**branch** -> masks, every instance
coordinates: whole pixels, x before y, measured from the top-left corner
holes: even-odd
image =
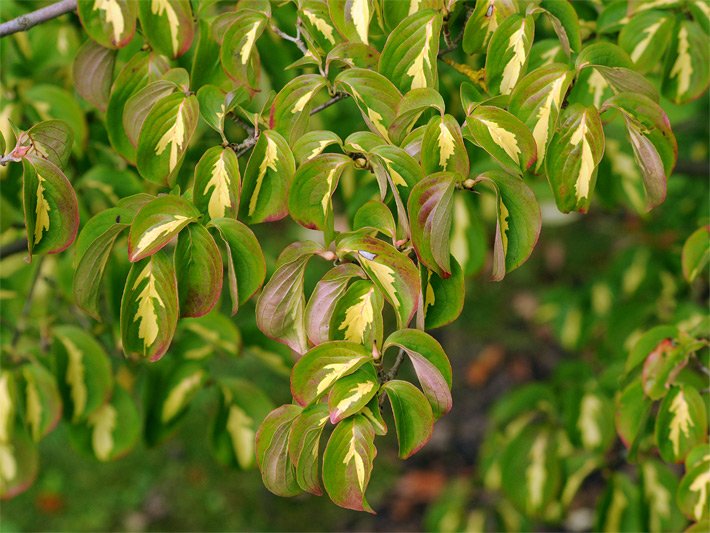
[[[0,24],[0,37],[2,37],[19,32],[25,31],[34,26],[55,18],[75,10],[77,6],[77,0],[63,0],[32,12],[22,15],[12,20]]]
[[[339,101],[344,99],[350,96],[346,93],[338,93],[330,99],[322,104],[317,106],[311,110],[310,115],[314,115],[318,113],[331,106]]]

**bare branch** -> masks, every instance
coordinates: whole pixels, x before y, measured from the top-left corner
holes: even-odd
[[[349,95],[345,93],[338,93],[330,99],[322,104],[316,107],[311,110],[310,114],[313,115],[327,108],[341,100],[346,99]]]
[[[77,0],[62,0],[45,7],[0,24],[0,37],[2,37],[19,32],[25,31],[34,26],[73,11],[77,8]]]

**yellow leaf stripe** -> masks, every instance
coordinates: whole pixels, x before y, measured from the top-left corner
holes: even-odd
[[[291,111],[292,115],[297,113],[302,112],[305,106],[311,99],[316,89],[312,89],[314,90],[309,91],[300,97],[295,104]]]
[[[707,505],[708,493],[708,487],[710,487],[710,470],[707,470],[696,478],[691,484],[689,488],[691,492],[698,493],[697,501],[693,509],[693,514],[696,520],[700,520]]]
[[[179,152],[183,150],[186,140],[186,130],[183,112],[185,101],[179,104],[176,116],[175,122],[163,135],[156,146],[155,151],[157,156],[161,156],[170,144],[169,165],[169,171],[172,172],[177,165]]]
[[[506,50],[513,50],[513,55],[504,68],[503,75],[501,80],[500,89],[500,94],[510,94],[519,78],[526,59],[526,55],[524,39],[526,21],[523,20],[519,29],[510,36],[508,46]]]
[[[434,20],[433,18],[425,25],[425,39],[422,49],[406,72],[408,76],[412,77],[411,89],[423,88],[427,87],[426,73],[424,69],[425,63],[430,70],[432,67],[430,58],[431,44],[433,33],[433,24]]]
[[[85,409],[87,401],[88,393],[85,381],[85,370],[83,362],[83,353],[69,338],[63,337],[60,339],[66,350],[68,357],[67,369],[65,378],[67,383],[70,387],[73,406],[74,419],[78,419],[83,413]]]
[[[455,152],[455,140],[451,132],[446,125],[446,124],[443,118],[439,126],[438,144],[439,150],[439,163],[440,167],[445,168],[449,159]]]
[[[371,270],[377,279],[382,285],[386,293],[390,298],[393,305],[397,310],[400,306],[400,303],[397,297],[397,292],[394,286],[394,270],[388,266],[370,259],[359,250],[358,254],[361,258],[361,262]]]
[[[673,416],[670,422],[670,427],[669,438],[672,444],[675,456],[678,456],[680,452],[680,444],[681,432],[685,438],[687,438],[691,427],[695,425],[689,411],[689,405],[685,398],[684,394],[681,390],[673,400],[669,409]]]
[[[173,215],[173,220],[159,224],[146,231],[139,240],[133,252],[134,257],[139,255],[159,238],[175,230],[189,218],[182,215]]]
[[[602,441],[602,436],[597,419],[602,405],[598,397],[593,394],[586,394],[582,400],[580,408],[580,415],[577,424],[583,443],[587,449],[593,449],[600,445]]]
[[[368,0],[353,0],[351,5],[350,14],[352,20],[359,38],[364,44],[368,44],[368,28],[370,20],[370,10]]]
[[[335,410],[340,413],[344,412],[361,398],[369,393],[375,385],[372,381],[368,381],[358,384],[349,390],[347,396],[337,404]]]
[[[479,118],[479,121],[487,127],[492,139],[498,146],[502,148],[511,159],[517,163],[519,162],[519,156],[521,152],[515,135],[511,132],[499,126],[500,125],[493,121]]]
[[[254,440],[255,436],[253,419],[248,416],[242,409],[235,405],[230,405],[226,427],[230,435],[234,454],[240,466],[246,468],[252,464],[254,455]]]
[[[11,417],[13,412],[13,401],[10,392],[10,374],[8,371],[0,372],[0,443],[9,441],[9,432],[14,421]]]
[[[645,36],[637,43],[632,52],[630,56],[633,62],[636,63],[643,54],[646,49],[650,43],[653,37],[658,30],[665,21],[665,19],[660,19],[657,23],[653,24],[648,27],[642,32]]]
[[[532,132],[537,145],[537,168],[539,168],[545,153],[549,132],[553,106],[559,111],[562,98],[562,92],[565,76],[561,76],[552,83],[549,91],[543,103],[540,107],[537,114],[537,120]]]
[[[357,302],[347,309],[343,322],[338,327],[339,331],[345,331],[344,336],[345,340],[360,343],[364,343],[366,330],[374,322],[374,311],[372,299],[374,292],[373,288],[361,296]]]
[[[686,26],[682,26],[678,35],[678,55],[670,73],[670,78],[678,78],[678,82],[676,94],[679,96],[687,92],[690,86],[690,82],[693,72],[693,68],[691,58],[689,51],[688,31]]]
[[[38,183],[36,192],[37,200],[35,211],[36,218],[34,232],[34,243],[35,245],[39,243],[43,237],[43,233],[45,230],[49,230],[50,225],[49,212],[51,208],[45,196],[45,190],[43,184],[46,180],[38,173],[36,173]]]
[[[89,427],[93,427],[92,436],[92,447],[97,458],[102,461],[106,461],[111,458],[111,453],[114,447],[113,433],[116,427],[117,415],[117,411],[112,405],[107,403],[102,406],[88,417],[88,423]]]
[[[302,13],[309,21],[319,31],[323,34],[327,41],[334,45],[335,41],[333,34],[333,29],[324,19],[320,18],[315,14],[307,9],[303,9]]]
[[[579,126],[572,135],[570,139],[571,145],[577,147],[581,142],[582,148],[579,174],[575,184],[575,188],[577,201],[589,198],[589,189],[595,166],[594,158],[589,141],[586,136],[588,128],[586,122],[587,114],[583,113]]]
[[[322,380],[318,384],[316,388],[316,394],[319,395],[323,392],[333,383],[348,371],[353,365],[353,360],[340,363],[332,363],[324,366],[323,369],[326,373]]]
[[[356,442],[355,427],[353,424],[352,429],[352,436],[350,441],[348,450],[343,460],[343,464],[347,466],[354,461],[354,464],[359,487],[361,491],[364,491],[365,485],[365,467],[363,459],[356,449]]]
[[[608,86],[608,84],[602,75],[596,69],[592,69],[592,72],[589,77],[588,82],[589,89],[589,93],[593,94],[593,100],[595,107],[599,108],[601,106],[601,102],[603,95],[604,91]]]
[[[158,16],[166,16],[168,23],[171,40],[173,55],[177,55],[179,48],[178,34],[179,28],[179,20],[176,12],[169,0],[151,0],[151,13]]]
[[[134,291],[145,280],[145,285],[139,294],[137,298],[138,307],[133,322],[140,321],[139,326],[138,337],[143,340],[144,346],[147,349],[154,343],[158,335],[159,331],[158,319],[156,311],[156,304],[164,308],[166,307],[161,297],[156,288],[155,281],[152,271],[152,260],[148,262],[137,278],[132,288]]]
[[[263,181],[264,178],[268,169],[270,169],[275,172],[277,171],[276,164],[278,160],[278,154],[276,142],[268,136],[264,157],[260,165],[254,190],[249,203],[248,215],[252,216],[256,210],[258,198]]]
[[[12,444],[0,443],[0,480],[4,482],[12,481],[17,475],[17,464],[13,453],[14,451]]]
[[[231,206],[230,189],[231,181],[227,172],[224,159],[221,153],[213,168],[210,179],[206,185],[206,189],[212,188],[208,205],[208,215],[213,219],[227,216],[227,209]]]
[[[248,61],[256,39],[256,35],[258,28],[261,23],[261,20],[257,20],[253,25],[251,29],[247,32],[245,41],[240,51],[240,60],[243,65],[246,65]]]
[[[96,10],[103,11],[106,23],[111,25],[113,32],[113,42],[118,43],[124,30],[124,17],[120,6],[117,0],[95,0],[92,11]]]
[[[644,462],[642,465],[644,484],[644,493],[652,511],[649,513],[650,531],[662,531],[663,527],[660,518],[662,516],[667,518],[671,516],[671,497],[670,493],[658,478],[657,471],[651,462]]]
[[[547,444],[547,439],[544,434],[540,434],[536,438],[529,453],[530,463],[525,473],[528,490],[529,501],[531,509],[537,509],[542,503],[545,482],[547,476],[545,464],[545,452]]]
[[[321,204],[324,215],[328,216],[327,215],[330,197],[331,197],[331,192],[333,188],[333,182],[335,174],[339,167],[333,167],[329,172],[326,178],[327,190],[321,201]]]
[[[170,391],[164,402],[161,414],[161,418],[163,422],[167,422],[175,417],[184,406],[187,396],[198,388],[201,384],[204,371],[200,370],[184,378],[174,387]]]

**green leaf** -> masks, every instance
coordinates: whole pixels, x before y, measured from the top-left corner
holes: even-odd
[[[223,267],[221,254],[217,245],[207,229],[199,224],[193,224],[180,234],[175,251],[176,274],[178,281],[180,317],[197,317],[205,315],[216,305],[221,293],[223,280]]]
[[[443,117],[445,110],[445,106],[443,98],[439,92],[434,89],[427,87],[407,91],[401,100],[398,107],[396,116],[389,128],[389,134],[394,143],[399,145],[410,131],[421,115],[429,109],[436,109]]]
[[[77,426],[71,426],[71,436],[74,443],[90,453],[100,461],[104,462],[118,459],[128,453],[139,441],[141,434],[141,418],[137,408],[129,393],[120,386],[116,386],[113,390],[111,396],[88,417],[84,424]]]
[[[541,215],[540,208],[534,195],[522,179],[511,176],[503,172],[493,170],[480,175],[475,181],[485,181],[491,184],[496,192],[497,210],[497,218],[493,257],[493,266],[492,279],[496,281],[502,280],[506,273],[514,270],[527,260],[535,246],[541,229]]]
[[[78,103],[75,95],[55,85],[43,84],[38,84],[23,92],[23,98],[35,108],[42,121],[56,119],[64,121],[73,132],[73,137],[76,142],[72,145],[75,154],[81,156],[87,144],[88,134],[88,129],[84,113]]]
[[[706,460],[699,462],[687,470],[680,482],[676,496],[676,500],[681,511],[690,519],[699,522],[707,519],[710,514],[710,508],[708,505],[708,501],[710,493],[710,463]]]
[[[301,165],[295,173],[290,191],[288,204],[291,217],[301,225],[307,228],[323,231],[326,243],[331,242],[334,236],[334,215],[331,197],[338,185],[339,179],[343,171],[352,161],[348,156],[340,154],[321,154]]]
[[[312,100],[326,85],[328,80],[322,76],[314,74],[304,74],[293,79],[282,88],[276,96],[271,105],[269,117],[269,124],[271,128],[293,142],[305,133],[308,125]]]
[[[508,111],[523,122],[532,133],[537,145],[537,160],[535,170],[540,169],[544,159],[547,145],[554,132],[565,95],[573,78],[573,73],[567,66],[559,64],[552,64],[531,72],[516,84],[515,90],[511,94],[508,107]]]
[[[120,325],[123,349],[126,354],[133,354],[149,358],[152,362],[160,359],[167,350],[174,334],[179,314],[178,302],[177,283],[173,258],[164,251],[160,251],[133,264],[126,280],[121,303]]]
[[[338,255],[349,254],[358,261],[369,277],[378,287],[396,312],[399,327],[405,327],[411,320],[417,308],[419,297],[419,275],[416,267],[408,257],[383,241],[361,234],[351,234],[343,237],[337,244]]]
[[[258,387],[246,380],[237,378],[227,378],[219,380],[220,394],[220,401],[212,431],[212,448],[219,460],[226,465],[235,465],[242,469],[251,469],[256,463],[255,437],[258,427],[274,407],[268,396]]]
[[[668,46],[674,26],[674,19],[669,13],[655,10],[648,10],[635,15],[623,26],[619,35],[619,45],[629,54],[637,69],[641,72],[647,72],[653,69],[664,54]]]
[[[83,98],[102,111],[106,111],[109,98],[116,56],[116,51],[103,47],[88,39],[82,46],[77,54],[73,66],[73,75],[76,92]]]
[[[234,19],[230,24],[223,38],[220,54],[220,59],[222,67],[229,77],[239,85],[256,89],[259,60],[259,56],[255,42],[261,36],[268,21],[268,17],[263,13],[249,9],[240,9],[234,15]]]
[[[707,432],[708,426],[705,402],[700,394],[694,387],[687,385],[685,386],[673,386],[661,403],[655,423],[655,432],[656,442],[662,458],[669,463],[681,463],[694,446],[707,440]]]
[[[346,341],[332,341],[318,345],[310,350],[294,365],[291,375],[291,391],[294,399],[302,406],[308,405],[324,393],[338,380],[354,372],[368,361],[372,361],[372,355],[362,345]]]
[[[110,0],[103,2],[80,1],[77,5],[77,11],[82,25],[89,36],[100,45],[107,48],[121,48],[127,45],[132,39],[136,29],[137,3],[130,0]]]
[[[136,150],[127,136],[123,126],[123,114],[126,103],[132,95],[147,85],[150,81],[154,81],[169,69],[169,64],[163,56],[141,51],[132,56],[119,73],[113,83],[106,112],[106,128],[109,140],[113,149],[130,162],[135,163],[136,157]]]
[[[394,417],[399,447],[399,458],[407,459],[418,451],[428,442],[432,435],[434,419],[430,405],[423,393],[410,383],[398,380],[393,380],[385,383],[382,388],[386,393],[390,401]]]
[[[229,288],[232,301],[232,314],[236,313],[239,306],[247,302],[263,284],[266,274],[266,268],[265,259],[260,244],[253,232],[245,225],[238,221],[231,219],[213,219],[208,226],[216,228],[226,248]]]
[[[99,310],[100,284],[114,244],[123,231],[129,227],[133,214],[126,208],[112,208],[100,212],[87,222],[79,235],[76,246],[76,266],[73,279],[73,292],[75,303],[85,312],[97,320],[101,321],[101,314]]]
[[[706,90],[710,81],[710,53],[707,46],[707,35],[697,23],[687,20],[681,20],[672,33],[673,39],[665,62],[662,89],[664,96],[678,104],[686,103],[702,95]]]
[[[411,190],[423,177],[422,168],[414,158],[401,148],[388,145],[374,147],[369,152],[369,159],[381,189],[381,195],[385,195],[388,183],[395,201],[400,229],[400,234],[409,234],[409,224],[406,204]]]
[[[20,494],[32,485],[37,475],[39,467],[39,455],[37,445],[32,441],[24,427],[18,425],[10,441],[0,443],[0,453],[13,468],[5,468],[0,471],[0,497],[8,499]]]
[[[545,162],[545,170],[554,194],[558,208],[565,213],[575,210],[585,213],[589,208],[596,181],[598,166],[603,156],[605,140],[602,124],[598,111],[595,106],[585,107],[579,104],[575,104],[565,109],[555,133],[550,141]]]
[[[450,115],[434,116],[428,123],[424,133],[421,150],[421,164],[426,175],[439,171],[448,171],[457,173],[463,178],[468,176],[470,166],[460,127],[455,118]]]
[[[618,471],[612,475],[607,488],[600,498],[597,508],[597,518],[593,529],[600,531],[643,531],[640,487],[637,481],[631,480],[627,474]]]
[[[225,117],[243,98],[246,99],[246,91],[242,89],[226,93],[214,85],[203,85],[197,92],[197,97],[199,104],[200,114],[204,121],[213,129],[223,136],[225,124]]]
[[[351,374],[341,378],[333,385],[328,396],[328,403],[330,422],[335,425],[342,420],[360,411],[375,395],[379,388],[379,383],[376,369],[372,363],[366,363]]]
[[[507,169],[515,173],[525,172],[537,159],[537,149],[535,141],[530,131],[524,123],[512,114],[498,107],[479,105],[467,117],[464,126],[464,137],[470,140],[482,148]]]
[[[195,207],[211,219],[224,218],[236,218],[239,207],[239,192],[241,184],[241,179],[238,160],[233,150],[227,147],[216,146],[209,149],[202,155],[195,168],[195,177],[193,189],[193,200]]]
[[[323,0],[304,0],[299,2],[298,6],[301,23],[303,25],[304,35],[312,48],[318,49],[322,54],[328,52],[341,40],[340,36],[334,27],[328,8],[327,2]],[[364,46],[360,43],[347,43],[350,44],[357,44]]]
[[[402,329],[390,334],[383,346],[383,353],[393,345],[405,351],[411,361],[425,395],[431,406],[435,420],[439,418],[450,411],[452,404],[451,391],[452,379],[452,372],[449,360],[440,344],[428,334],[420,330],[412,329]]]
[[[660,532],[665,531],[675,531],[683,529],[687,523],[677,505],[673,505],[679,482],[676,473],[666,465],[656,460],[645,460],[640,467],[640,471],[644,497],[648,503],[648,531]]]
[[[574,444],[590,451],[606,452],[615,439],[614,422],[614,407],[608,397],[595,391],[574,391],[574,400],[567,403],[566,407],[570,416],[567,424],[568,430]]]
[[[441,15],[432,9],[425,9],[412,14],[401,21],[397,26],[388,36],[379,61],[379,72],[389,79],[404,93],[416,89],[428,87],[436,89],[438,81],[437,66],[437,57],[439,50],[439,42],[442,20]]]
[[[375,10],[372,0],[353,0],[350,3],[345,0],[328,0],[328,5],[330,18],[340,33],[349,41],[360,42],[366,45],[369,43],[369,28],[370,22]]]
[[[353,221],[353,230],[365,228],[375,230],[393,239],[396,237],[396,225],[392,213],[387,205],[378,200],[369,200],[356,211]]]
[[[308,347],[305,329],[305,318],[304,314],[305,300],[303,289],[304,283],[305,269],[310,258],[322,248],[318,245],[311,241],[293,243],[281,253],[277,262],[276,270],[269,281],[265,285],[257,302],[256,311],[257,325],[264,334],[288,346],[299,354],[305,353]]]
[[[76,237],[79,225],[78,205],[76,195],[70,183],[60,169],[48,160],[30,156],[23,160],[23,203],[29,255],[40,253],[58,253],[70,246]]]
[[[454,207],[453,226],[450,241],[451,253],[461,267],[465,276],[469,276],[477,273],[483,268],[487,253],[488,241],[483,223],[474,204],[474,199],[469,195],[459,194],[454,196]]]
[[[331,340],[345,340],[361,344],[368,347],[382,345],[383,326],[382,313],[384,302],[382,295],[372,282],[368,280],[356,280],[335,303],[330,321],[329,334]]]
[[[627,132],[636,160],[642,172],[646,193],[648,210],[655,207],[664,201],[666,194],[666,181],[676,163],[677,155],[677,144],[665,112],[654,102],[641,94],[621,93],[607,100],[601,108],[602,114],[606,109],[614,108],[620,111],[626,124]]]
[[[0,410],[0,442],[4,443],[9,442],[12,438],[15,430],[16,414],[18,410],[18,392],[17,379],[18,373],[13,370],[5,369],[0,370],[0,395],[3,399],[3,404]]]
[[[62,410],[62,402],[55,378],[47,369],[39,364],[33,363],[22,367],[22,379],[25,404],[25,410],[24,417],[33,440],[38,442],[55,428],[61,418]]]
[[[652,403],[649,398],[645,396],[642,383],[640,379],[636,379],[616,394],[616,430],[625,446],[630,449],[633,449],[637,440],[640,436],[646,425],[647,417],[650,411]]]
[[[446,279],[427,269],[421,270],[422,284],[422,294],[424,299],[425,329],[435,329],[449,324],[457,319],[463,310],[465,298],[465,280],[464,273],[456,259],[451,257],[451,275]]]
[[[232,319],[215,309],[203,317],[190,319],[184,319],[179,322],[173,346],[174,353],[179,354],[184,360],[202,360],[217,354],[232,358],[242,354],[242,334]]]
[[[151,255],[163,248],[189,224],[197,220],[199,213],[190,202],[181,197],[170,195],[165,195],[156,198],[144,205],[136,215],[131,225],[128,240],[128,253],[130,262],[135,262]]]
[[[256,455],[257,463],[262,475],[262,479],[267,489],[278,496],[293,496],[302,492],[296,480],[295,467],[289,456],[288,447],[289,434],[294,421],[302,413],[302,408],[296,405],[288,404],[280,407],[271,412],[263,421],[256,435]]]
[[[625,366],[625,373],[629,373],[643,363],[652,352],[662,343],[672,343],[672,339],[677,338],[679,334],[678,327],[671,325],[661,325],[653,328],[647,331],[642,335],[637,340],[630,351]]]
[[[571,56],[571,52],[579,53],[582,46],[580,34],[580,22],[576,12],[572,4],[564,0],[544,0],[540,3],[540,7],[544,11],[551,23],[567,56]]]
[[[325,450],[323,461],[323,480],[324,486],[330,498],[336,505],[349,509],[374,513],[365,498],[365,493],[368,486],[376,452],[374,441],[375,433],[372,425],[363,415],[358,415],[339,422],[331,435]]]
[[[442,277],[447,279],[451,274],[449,236],[452,226],[453,204],[453,195],[456,178],[454,174],[447,172],[440,172],[429,176],[421,181],[413,188],[408,200],[408,211],[410,218],[412,243],[421,262]]]
[[[75,326],[60,326],[53,329],[53,346],[54,368],[64,407],[64,417],[73,422],[84,420],[100,408],[109,397],[113,388],[113,377],[110,361],[103,347],[89,334]]]
[[[59,168],[64,168],[67,164],[72,150],[74,135],[73,131],[66,122],[59,120],[48,120],[36,124],[25,133],[21,133],[13,153],[19,157],[31,156],[38,158],[46,159]]]
[[[133,146],[137,146],[139,139],[141,129],[149,113],[156,103],[175,92],[178,88],[173,82],[166,79],[161,79],[149,83],[144,87],[133,94],[126,102],[123,114],[123,124],[126,135]]]
[[[138,14],[144,36],[153,48],[163,54],[175,58],[182,56],[191,46],[194,36],[194,28],[193,15],[189,0],[151,0],[151,2],[138,2],[139,10]]]
[[[288,192],[295,170],[295,161],[287,141],[276,131],[269,130],[262,132],[251,154],[244,173],[242,191],[241,216],[249,224],[279,220],[288,214]]]
[[[486,50],[491,37],[495,29],[507,18],[518,11],[515,0],[489,0],[488,2],[484,1],[477,1],[474,9],[466,24],[462,40],[462,46],[465,53],[471,55],[482,53]]]
[[[370,130],[390,142],[388,129],[396,117],[396,110],[402,98],[400,93],[390,80],[375,71],[357,68],[351,68],[342,72],[335,78],[334,85],[335,90],[341,91],[352,96],[361,113],[365,122]]]
[[[684,243],[682,251],[682,266],[683,274],[686,280],[691,283],[705,270],[707,265],[710,260],[710,226],[704,226],[695,231]]]
[[[297,163],[300,165],[321,154],[328,147],[335,144],[342,148],[342,141],[338,135],[331,131],[321,130],[317,130],[308,132],[296,139],[292,147],[293,153]]]
[[[323,494],[319,474],[320,439],[329,417],[327,404],[319,403],[306,407],[293,421],[288,438],[288,451],[289,457],[295,468],[295,474],[296,480],[301,489],[312,494],[319,496]]]
[[[321,344],[331,339],[330,333],[330,324],[334,309],[344,293],[350,280],[355,277],[364,278],[365,274],[360,267],[351,263],[343,263],[328,271],[317,284],[310,297],[305,310],[306,331],[308,339],[314,345]]]
[[[195,95],[187,96],[181,93],[176,93],[163,98],[154,105],[143,123],[138,140],[137,153],[137,168],[142,177],[153,182],[164,184],[170,184],[174,183],[198,121],[199,113],[199,106]]]
[[[513,14],[505,19],[495,30],[488,45],[486,57],[485,72],[485,80],[490,94],[510,94],[524,75],[527,68],[528,57],[532,44],[535,26],[532,16],[523,17],[517,14]]]

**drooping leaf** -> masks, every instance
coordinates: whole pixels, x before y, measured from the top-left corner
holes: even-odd
[[[182,56],[191,46],[195,33],[192,11],[189,0],[151,0],[150,2],[144,1],[138,2],[138,15],[144,35],[153,48],[165,55],[175,58]]]
[[[221,218],[212,220],[209,225],[216,228],[226,248],[227,258],[229,288],[232,301],[232,314],[237,313],[238,307],[250,299],[263,284],[266,274],[266,266],[264,256],[260,244],[253,232],[245,225],[234,219]]]
[[[323,484],[331,500],[338,505],[345,508],[362,511],[374,512],[365,498],[365,493],[368,486],[376,452],[374,441],[375,434],[372,424],[362,415],[356,415],[340,422],[331,435],[325,450],[323,461]]]
[[[656,443],[662,458],[669,463],[681,463],[694,446],[707,440],[707,431],[708,427],[706,405],[701,395],[694,387],[687,385],[685,386],[673,386],[661,403],[655,423],[655,431]]]
[[[22,366],[22,390],[25,400],[25,418],[33,441],[38,442],[55,428],[61,417],[63,407],[61,398],[55,377],[42,365],[35,363]]]
[[[149,83],[144,87],[133,94],[126,102],[123,113],[123,124],[126,135],[133,146],[137,147],[141,129],[150,111],[156,103],[173,93],[177,91],[177,86],[173,82],[166,79],[161,79]]]
[[[623,26],[619,35],[619,45],[629,54],[637,69],[641,72],[647,72],[655,67],[658,63],[659,58],[663,56],[668,46],[674,24],[673,18],[669,13],[656,10],[647,10],[634,16]]]
[[[279,220],[288,214],[288,193],[295,170],[295,162],[287,141],[276,131],[269,130],[262,132],[251,154],[244,173],[242,190],[241,215],[246,222],[250,224]]]
[[[179,313],[179,306],[176,275],[172,256],[162,250],[133,264],[126,280],[121,303],[120,326],[123,349],[126,354],[133,354],[148,358],[152,361],[160,359],[168,349],[175,331]]]
[[[419,276],[416,267],[409,258],[387,243],[372,237],[356,233],[345,236],[337,243],[338,254],[349,254],[357,260],[369,277],[378,287],[396,312],[399,327],[404,327],[410,322],[417,308],[419,297]]]
[[[410,219],[412,242],[420,261],[443,278],[448,278],[451,274],[449,236],[451,231],[453,210],[453,196],[456,179],[455,175],[449,172],[440,172],[431,175],[419,182],[413,189],[409,197],[408,208]]]
[[[270,127],[292,142],[305,133],[311,108],[310,104],[313,99],[328,82],[324,77],[314,74],[303,74],[292,80],[283,87],[276,96],[271,105],[269,119]]]
[[[596,183],[597,169],[603,155],[605,139],[599,114],[595,106],[585,107],[579,104],[575,104],[565,109],[560,121],[557,130],[550,141],[545,162],[546,173],[554,194],[558,208],[565,213],[573,210],[587,212],[589,208]]]
[[[175,252],[176,275],[178,280],[179,307],[181,317],[198,317],[207,314],[216,304],[221,293],[223,280],[223,269],[222,258],[218,247],[208,230],[200,224],[191,224],[179,236]]]
[[[345,168],[352,160],[347,156],[340,154],[322,154],[311,159],[300,166],[293,177],[293,182],[289,194],[289,211],[293,219],[304,227],[323,231],[325,235],[325,242],[329,243],[332,239],[334,234],[334,215],[331,197],[337,187],[340,176]]]
[[[249,9],[240,9],[233,14],[234,16],[223,38],[220,54],[221,65],[224,70],[238,85],[255,88],[257,84],[257,73],[259,58],[255,42],[261,36],[268,21],[268,17],[263,13]]]
[[[581,48],[580,23],[577,13],[571,3],[565,1],[555,0],[542,0],[540,7],[550,22],[561,44],[562,48],[568,56],[573,52],[578,54]]]
[[[305,296],[303,290],[305,269],[310,258],[322,248],[312,241],[294,243],[285,249],[280,255],[276,265],[276,270],[263,289],[256,306],[256,318],[259,329],[266,335],[285,344],[295,351],[300,354],[305,353],[308,347],[305,328]]]
[[[358,41],[366,45],[369,43],[369,29],[370,21],[375,12],[374,2],[371,0],[353,0],[349,2],[346,0],[327,0],[330,16],[330,18],[340,33],[349,41]]]
[[[425,395],[431,406],[434,418],[438,419],[449,411],[452,406],[451,390],[452,380],[452,372],[450,363],[440,344],[428,334],[420,330],[412,329],[404,329],[393,332],[387,339],[383,347],[383,353],[391,347],[395,346],[405,351],[412,363]]]
[[[21,493],[29,488],[36,478],[39,467],[39,455],[37,445],[33,442],[25,428],[18,424],[11,440],[0,442],[0,452],[5,462],[6,467],[0,470],[0,497],[8,499]]]
[[[53,329],[53,355],[55,363],[55,372],[64,407],[64,416],[75,423],[92,415],[109,397],[113,389],[113,377],[109,358],[102,346],[88,333],[74,326],[61,326]]]
[[[102,111],[106,110],[108,103],[116,56],[116,52],[108,48],[105,48],[88,39],[78,52],[73,65],[73,73],[75,88],[78,94]]]
[[[651,407],[651,401],[644,394],[643,388],[640,378],[633,381],[617,394],[616,401],[616,429],[622,441],[627,448],[632,448],[644,427]]]
[[[707,505],[710,497],[710,461],[704,460],[689,468],[681,480],[677,491],[676,500],[682,512],[690,519],[699,522],[706,520],[710,514],[710,507]]]
[[[481,147],[507,169],[516,173],[523,172],[530,168],[537,158],[537,149],[535,140],[530,131],[524,123],[512,114],[498,107],[480,105],[475,108],[472,113],[467,116],[463,131],[464,137]]]
[[[430,87],[424,87],[406,92],[400,102],[398,107],[396,116],[389,128],[389,135],[395,144],[399,144],[410,131],[422,113],[429,109],[434,109],[438,111],[440,115],[444,116],[445,106],[441,93]]]
[[[347,341],[332,341],[323,343],[311,349],[294,365],[291,375],[291,391],[294,398],[300,405],[304,406],[308,405],[328,390],[337,380],[354,372],[364,364],[372,359],[372,355],[362,345]]]
[[[485,74],[486,84],[491,94],[510,94],[525,74],[534,35],[535,25],[532,16],[524,17],[516,13],[504,19],[495,30],[488,45],[486,57]]]
[[[354,372],[339,379],[332,387],[328,396],[328,403],[330,422],[335,425],[342,420],[360,411],[374,397],[378,390],[379,384],[376,370],[373,364],[366,363]]]
[[[23,203],[29,255],[40,253],[57,253],[63,251],[72,244],[77,234],[79,223],[78,203],[74,190],[62,171],[47,159],[30,156],[23,160]]]
[[[437,63],[437,57],[439,50],[439,39],[442,23],[442,16],[432,9],[425,9],[412,14],[401,21],[393,31],[389,34],[381,55],[378,69],[380,73],[390,80],[404,93],[416,89],[427,87],[436,88],[438,80]]]
[[[127,45],[132,39],[136,29],[137,3],[130,0],[97,0],[93,2],[87,1],[80,1],[77,5],[77,11],[81,22],[88,35],[101,46],[108,48],[121,48]]]
[[[296,480],[301,489],[315,495],[322,495],[322,490],[319,473],[320,437],[329,418],[327,405],[323,403],[316,403],[305,408],[293,421],[288,438],[288,451],[290,459],[295,467]]]
[[[203,85],[197,92],[197,97],[199,104],[200,114],[203,119],[208,125],[222,136],[224,135],[225,121],[226,115],[238,104],[247,98],[245,89],[240,89],[226,93],[219,88],[213,85]]]
[[[179,170],[198,121],[199,113],[199,105],[195,95],[187,96],[181,93],[175,93],[164,98],[156,103],[149,112],[141,128],[138,139],[137,152],[137,168],[142,177],[153,182],[172,184]]]
[[[291,403],[280,407],[271,412],[263,421],[256,435],[256,455],[257,463],[262,475],[262,479],[267,489],[279,496],[293,496],[301,492],[297,482],[294,464],[289,456],[288,443],[290,430],[295,420],[302,412],[302,408]]]
[[[312,344],[317,345],[330,340],[330,322],[336,305],[346,290],[350,280],[355,277],[364,278],[365,274],[357,265],[350,263],[343,263],[328,271],[317,284],[310,297],[305,310],[306,331],[308,339]]]
[[[710,53],[707,46],[707,35],[696,22],[686,20],[682,20],[672,33],[673,39],[665,62],[662,89],[663,94],[672,101],[679,104],[688,102],[702,95],[706,90],[710,81]]]
[[[370,200],[361,206],[355,214],[353,221],[353,229],[355,230],[363,228],[367,228],[375,230],[394,239],[396,236],[396,226],[392,213],[386,204],[378,200]]]
[[[465,298],[465,276],[456,259],[451,257],[451,275],[446,279],[427,269],[421,270],[422,282],[422,294],[424,299],[425,329],[435,329],[451,323],[459,317],[463,309]]]
[[[466,54],[472,55],[484,52],[487,48],[492,34],[505,19],[518,11],[515,0],[490,0],[486,1],[477,1],[474,9],[466,23],[462,40],[462,47]]]
[[[195,166],[195,179],[193,189],[193,201],[196,207],[204,214],[208,215],[210,219],[225,218],[236,218],[239,207],[239,196],[241,181],[238,160],[233,150],[219,146],[215,146],[206,151]]]
[[[199,217],[199,213],[190,202],[181,197],[170,195],[165,195],[156,198],[144,205],[136,215],[131,225],[128,238],[128,253],[130,261],[135,262],[153,254],[161,249],[180,233],[180,231]]]
[[[409,382],[398,380],[392,380],[385,383],[382,388],[386,393],[390,401],[394,417],[399,445],[399,458],[407,459],[418,451],[428,442],[432,435],[434,419],[431,406],[422,392]]]

